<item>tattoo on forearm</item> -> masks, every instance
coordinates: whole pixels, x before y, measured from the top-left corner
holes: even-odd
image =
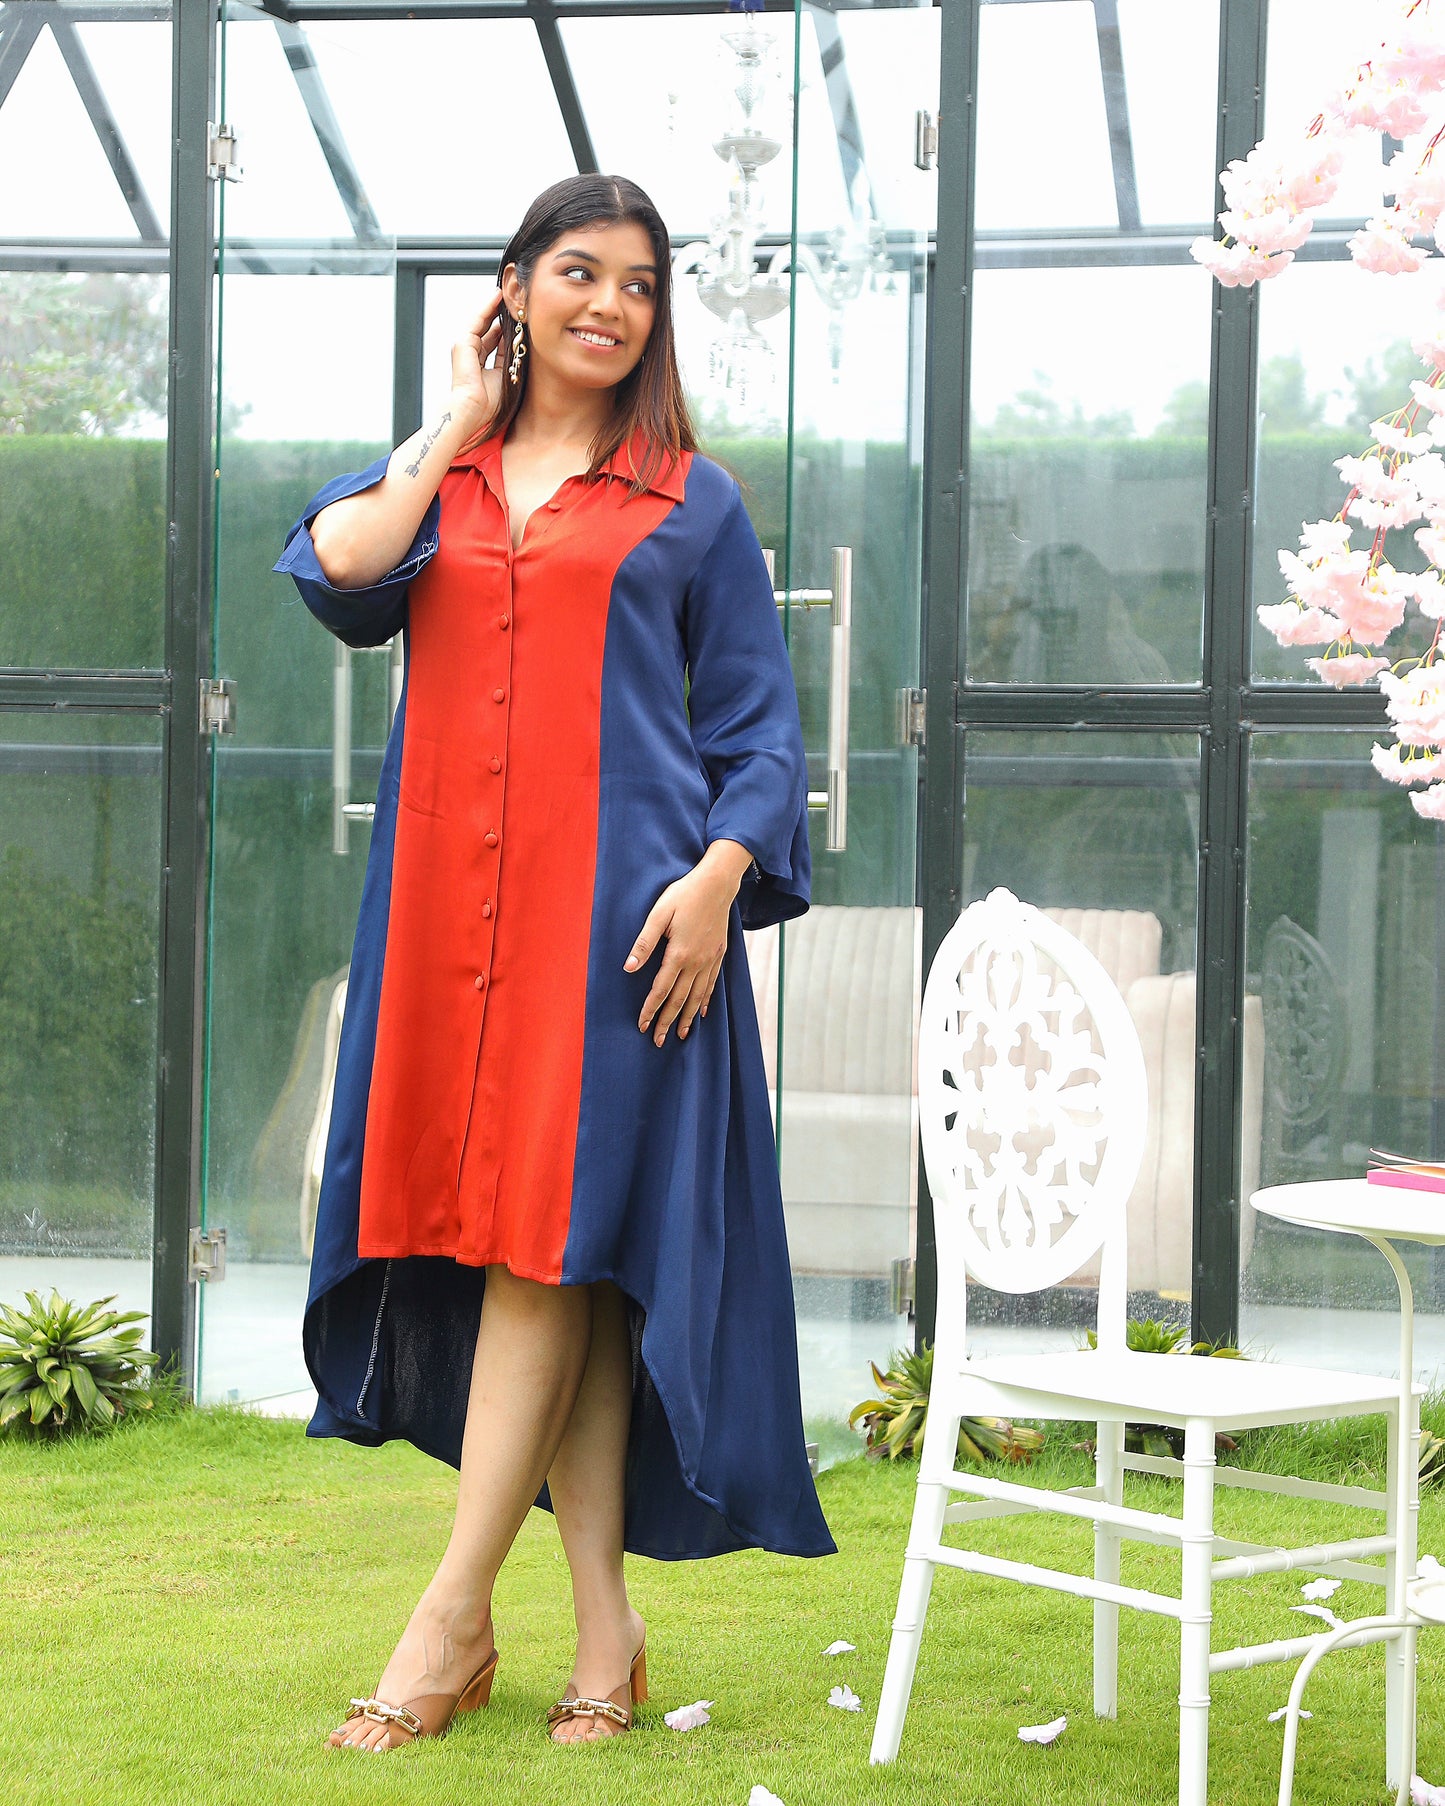
[[[439,437],[444,425],[451,421],[452,417],[449,410],[443,416],[436,427],[423,443],[416,455],[416,460],[404,467],[407,473],[414,478],[419,474],[420,467],[427,453]]]

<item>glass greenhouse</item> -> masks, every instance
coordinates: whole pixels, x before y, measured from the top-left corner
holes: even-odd
[[[153,1344],[193,1376],[197,1396],[309,1409],[300,1333],[336,1028],[401,648],[353,653],[321,632],[271,565],[302,502],[332,473],[361,468],[413,432],[449,387],[449,347],[495,286],[499,254],[537,191],[574,171],[623,172],[648,190],[673,233],[678,345],[703,444],[747,479],[753,523],[770,554],[809,746],[814,908],[748,940],[779,1142],[808,1431],[824,1463],[853,1443],[845,1418],[891,1349],[932,1335],[936,1310],[929,1192],[919,1158],[914,1024],[927,961],[963,904],[999,885],[1071,917],[1107,959],[1141,1031],[1150,1078],[1150,1140],[1130,1208],[1130,1303],[1138,1315],[1192,1314],[1195,1333],[1331,1364],[1394,1348],[1393,1282],[1373,1253],[1255,1217],[1245,1200],[1260,1183],[1360,1172],[1372,1146],[1443,1153],[1445,839],[1371,772],[1382,699],[1323,687],[1255,625],[1255,605],[1279,599],[1276,551],[1339,499],[1335,472],[1409,361],[1406,309],[1348,259],[1347,238],[1379,206],[1387,157],[1354,173],[1278,288],[1221,291],[1188,252],[1216,211],[1216,173],[1275,121],[1300,122],[1352,0],[579,0],[6,1],[0,8],[0,1268],[0,1298],[37,1286],[153,1312]],[[1088,1283],[1024,1302],[982,1293],[969,1309],[985,1336],[1078,1339]],[[1412,1253],[1423,1355],[1445,1371],[1445,1267]]]

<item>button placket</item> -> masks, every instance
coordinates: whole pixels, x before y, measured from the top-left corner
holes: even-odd
[[[494,670],[500,681],[494,684],[491,694],[495,725],[492,729],[496,749],[488,759],[488,770],[497,781],[489,786],[485,819],[490,822],[480,837],[486,851],[483,863],[485,892],[479,911],[484,926],[479,939],[479,968],[473,981],[478,997],[478,1060],[491,978],[491,967],[495,943],[495,914],[499,895],[500,851],[504,826],[505,800],[504,754],[507,746],[512,684],[512,660],[511,617],[513,609],[514,560],[509,523],[503,507],[503,531],[506,554],[507,596],[503,611],[494,617],[499,653]]]

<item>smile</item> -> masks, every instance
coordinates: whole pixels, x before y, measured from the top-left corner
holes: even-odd
[[[584,329],[568,328],[567,330],[582,341],[599,349],[609,350],[617,348],[621,341],[609,335],[590,332]]]

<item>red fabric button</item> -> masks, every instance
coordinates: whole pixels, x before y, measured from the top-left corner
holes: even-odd
[[[498,624],[500,629],[505,630],[509,627],[510,621],[509,615],[504,613],[498,619]]]
[[[504,688],[494,688],[493,697],[495,702],[500,703],[504,700],[505,694]]]
[[[494,755],[489,762],[491,771],[494,773],[500,772],[502,763],[499,757]]]
[[[481,912],[484,918],[490,917],[492,910],[492,904],[490,899],[484,901]]]
[[[485,974],[478,974],[475,979],[475,986],[480,992],[485,986],[486,982],[486,978]]]
[[[498,836],[494,830],[488,830],[484,837],[485,844],[489,846],[495,846],[498,840]]]

